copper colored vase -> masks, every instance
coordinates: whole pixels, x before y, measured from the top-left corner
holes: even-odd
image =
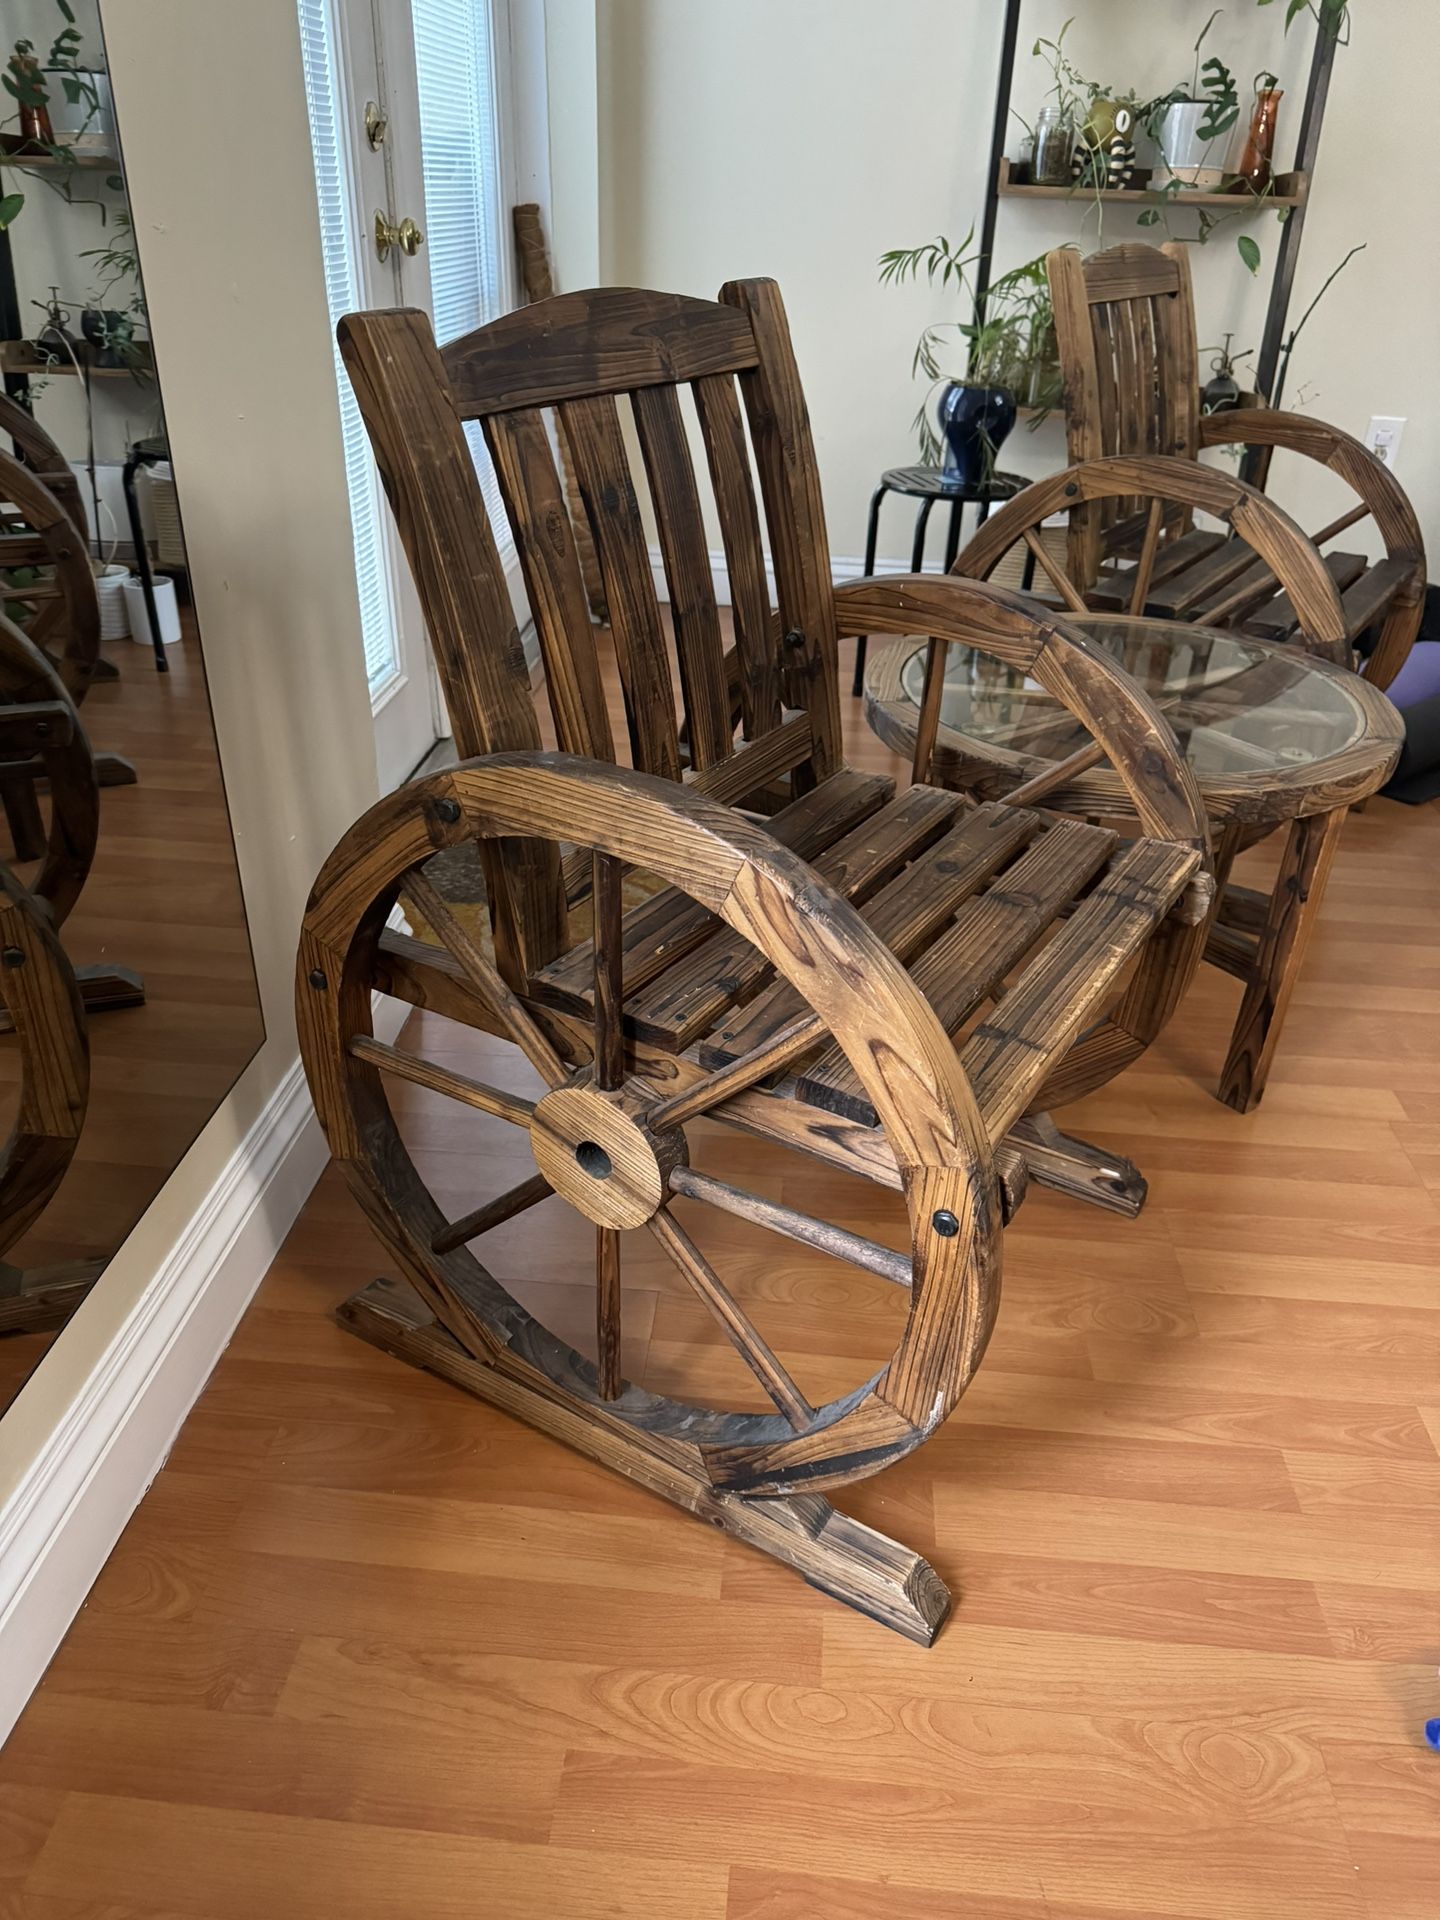
[[[1238,167],[1238,175],[1254,193],[1263,193],[1270,187],[1273,176],[1273,162],[1278,106],[1284,94],[1282,89],[1264,89],[1257,93],[1248,135]]]

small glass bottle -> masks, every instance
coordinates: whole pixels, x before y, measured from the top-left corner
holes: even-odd
[[[1277,111],[1284,92],[1274,87],[1257,91],[1250,128],[1237,171],[1239,176],[1254,194],[1263,194],[1272,184]]]
[[[1044,186],[1069,186],[1072,182],[1072,160],[1075,134],[1073,124],[1060,105],[1042,107],[1037,121],[1032,169],[1034,184]]]

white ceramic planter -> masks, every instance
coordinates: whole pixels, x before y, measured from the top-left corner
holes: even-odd
[[[86,70],[73,75],[81,84],[81,97],[73,103],[67,98],[64,87],[65,70],[46,68],[43,78],[49,96],[48,109],[52,128],[57,144],[67,145],[82,141],[88,147],[114,151],[117,137],[110,81],[106,72]]]
[[[158,575],[153,578],[154,594],[162,644],[169,646],[181,642],[182,632],[174,582],[166,576]],[[153,645],[142,583],[138,576],[131,576],[122,585],[131,637],[137,643],[148,646]]]
[[[1204,189],[1219,187],[1224,177],[1223,161],[1229,144],[1227,140],[1207,140],[1201,137],[1199,129],[1209,109],[1206,102],[1175,102],[1165,109],[1159,125],[1158,140],[1162,163],[1151,184],[1164,187],[1168,177],[1177,179],[1187,186]]]

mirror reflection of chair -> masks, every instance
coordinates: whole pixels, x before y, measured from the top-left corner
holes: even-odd
[[[15,1104],[15,1120],[0,1154],[0,1255],[9,1250],[44,1212],[70,1165],[85,1121],[89,1090],[89,1057],[84,1014],[75,977],[44,908],[0,862],[0,998],[9,1035],[3,1056],[8,1098]],[[79,1260],[28,1270],[0,1260],[0,1334],[42,1331],[62,1325],[103,1269],[104,1260]],[[0,752],[47,752],[64,722],[63,710],[48,715],[39,707],[0,710]]]
[[[305,921],[296,991],[303,1056],[332,1149],[414,1289],[368,1286],[341,1311],[353,1331],[526,1419],[779,1559],[875,1618],[927,1644],[949,1604],[945,1588],[920,1556],[834,1510],[823,1496],[910,1453],[953,1409],[980,1360],[995,1315],[1000,1233],[1030,1174],[1025,1117],[1111,1076],[1115,1056],[1089,1038],[1106,1015],[1152,1029],[1198,960],[1210,883],[1200,800],[1165,724],[1119,669],[1066,625],[1001,589],[935,574],[832,587],[818,476],[784,313],[773,282],[732,282],[715,303],[615,288],[548,299],[436,350],[424,317],[409,311],[350,316],[341,345],[423,601],[460,751],[478,757],[402,788],[360,819],[321,870]],[[1046,811],[1044,781],[990,807],[847,768],[841,742],[837,641],[843,634],[944,634],[1038,677],[1111,761],[1141,823],[1135,840]],[[764,1336],[765,1305],[712,1268],[672,1209],[681,1200],[826,1251],[911,1293],[912,1306],[889,1364],[839,1399],[810,1393]],[[712,1410],[621,1377],[623,1229],[657,1249],[723,1328],[775,1411]],[[479,1263],[470,1243],[555,1195],[594,1233],[594,1358],[555,1337]],[[714,1121],[902,1193],[909,1224],[903,1253],[710,1174],[694,1163],[713,1140]],[[416,1086],[519,1128],[539,1171],[455,1217],[408,1158],[400,1121]],[[505,581],[461,422],[483,424],[537,623],[559,753],[545,753]],[[572,457],[602,572],[634,769],[617,767],[599,654],[547,423],[552,407]],[[730,569],[743,715],[737,740],[685,410],[694,403]],[[376,986],[458,1024],[439,1059],[380,1043],[369,1025]],[[467,1027],[510,1040],[540,1076],[539,1097],[519,1097],[455,1070]],[[427,871],[435,853],[474,846],[483,864],[489,915],[462,915]],[[657,510],[690,751],[681,761],[675,680],[636,495],[644,489]],[[774,556],[779,622],[771,621],[759,508]],[[634,421],[641,461],[633,473],[624,428]],[[386,925],[399,901],[412,932]]]
[[[29,743],[26,751],[7,748],[0,756],[0,794],[14,794],[26,804],[19,818],[25,830],[22,837],[11,814],[14,865],[35,867],[25,875],[28,889],[58,934],[77,902],[92,867],[100,831],[101,803],[97,765],[81,722],[56,668],[32,641],[11,622],[0,615],[0,713],[12,722],[12,739]],[[121,966],[94,964],[76,969],[82,999],[89,1013],[138,1005],[144,1002],[144,984],[134,971]]]
[[[52,662],[69,697],[79,706],[107,664],[100,652],[101,620],[99,598],[86,538],[72,518],[79,491],[57,494],[22,461],[0,452],[0,573],[4,612]],[[17,776],[11,776],[0,795],[17,845],[35,832]],[[131,785],[138,777],[128,758],[105,752],[95,758],[101,786]]]

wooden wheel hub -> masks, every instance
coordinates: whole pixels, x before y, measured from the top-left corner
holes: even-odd
[[[614,1229],[643,1227],[665,1203],[671,1170],[685,1159],[684,1137],[678,1132],[652,1134],[644,1124],[644,1107],[653,1103],[653,1092],[634,1082],[608,1094],[583,1081],[554,1090],[537,1103],[531,1119],[531,1146],[537,1165],[556,1193],[594,1224]]]

